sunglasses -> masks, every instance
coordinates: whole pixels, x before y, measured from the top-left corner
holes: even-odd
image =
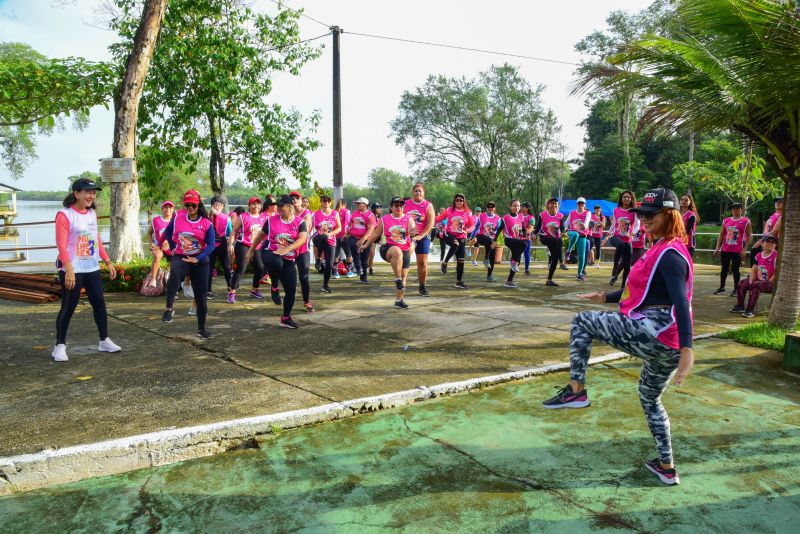
[[[198,204],[194,203],[185,203],[182,205],[186,208],[197,208],[198,206]]]
[[[645,220],[650,220],[654,218],[660,212],[644,212],[639,214],[640,219]]]
[[[403,207],[404,207],[404,203],[396,203],[391,205],[392,208]]]
[[[464,199],[462,198],[457,198],[453,201],[458,202],[464,202]]]

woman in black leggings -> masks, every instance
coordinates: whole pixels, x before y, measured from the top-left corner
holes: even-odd
[[[447,273],[447,264],[454,254],[457,260],[456,271],[456,282],[454,288],[459,289],[468,289],[463,281],[464,267],[466,252],[466,244],[467,238],[474,228],[475,224],[475,219],[470,210],[463,194],[457,193],[454,197],[452,205],[445,210],[445,212],[436,217],[435,223],[447,220],[446,231],[446,242],[450,248],[440,267],[443,274]]]
[[[295,262],[296,264],[304,305],[304,309],[308,312],[314,312],[314,307],[310,299],[310,281],[309,277],[310,265],[310,253],[307,242],[298,248],[298,254]],[[313,228],[312,211],[302,206],[302,197],[299,192],[294,192],[289,193],[295,212],[295,216],[300,218],[305,224],[307,229]],[[277,286],[277,281],[273,280],[272,283],[273,288]]]
[[[494,282],[493,271],[495,263],[495,252],[496,244],[494,239],[498,232],[498,227],[500,223],[500,218],[495,212],[496,206],[494,202],[488,202],[485,211],[478,217],[478,229],[476,237],[477,244],[484,247],[485,251],[485,257],[483,262],[487,269],[487,282]]]
[[[547,247],[549,256],[549,270],[546,285],[556,287],[559,285],[553,279],[554,274],[559,264],[563,252],[562,233],[566,231],[564,215],[558,211],[559,205],[558,199],[554,198],[550,198],[546,204],[546,210],[540,213],[533,232],[533,239],[539,239],[541,243]]]
[[[609,241],[615,248],[614,262],[609,285],[615,285],[619,274],[623,275],[621,287],[625,287],[632,263],[632,241],[639,229],[639,219],[632,210],[636,204],[636,199],[633,191],[623,191],[619,196],[617,208],[614,209],[609,232],[602,245]]]
[[[514,288],[519,287],[513,281],[514,275],[518,272],[521,259],[527,245],[527,231],[525,227],[525,222],[520,212],[520,201],[515,199],[510,203],[510,211],[502,217],[499,224],[493,241],[492,248],[496,248],[497,239],[502,231],[505,244],[511,251],[510,267],[509,274],[504,286],[508,288]]]
[[[100,189],[94,182],[88,179],[78,179],[72,185],[72,191],[63,201],[64,209],[60,210],[56,216],[56,240],[58,251],[57,263],[59,280],[61,284],[61,308],[57,316],[56,327],[56,344],[52,353],[53,360],[59,362],[68,361],[66,350],[66,337],[69,324],[79,301],[82,287],[85,291],[92,308],[99,335],[98,352],[117,352],[122,349],[108,337],[107,313],[104,300],[100,261],[106,264],[111,279],[116,279],[116,271],[104,249],[98,227],[95,206],[96,191]]]

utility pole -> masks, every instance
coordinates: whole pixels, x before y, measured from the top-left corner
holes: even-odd
[[[331,26],[331,30],[333,38],[333,189],[334,203],[343,197],[342,149],[341,110],[341,86],[340,63],[340,35],[342,31],[338,26]]]

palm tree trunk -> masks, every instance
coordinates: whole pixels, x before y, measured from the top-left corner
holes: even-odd
[[[789,177],[787,183],[781,227],[781,254],[779,258],[779,269],[768,321],[771,326],[778,326],[787,330],[795,330],[800,310],[800,261],[796,260],[800,257],[800,177]]]

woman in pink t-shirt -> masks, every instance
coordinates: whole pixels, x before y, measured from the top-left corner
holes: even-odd
[[[504,284],[504,287],[516,289],[517,285],[513,280],[515,274],[519,271],[519,267],[522,256],[526,247],[527,238],[528,234],[525,221],[520,211],[520,201],[515,199],[510,204],[509,212],[501,218],[493,240],[492,248],[495,248],[497,240],[502,232],[505,245],[510,249],[511,253],[509,274]]]
[[[167,200],[162,203],[161,208],[162,215],[153,217],[147,233],[148,241],[153,258],[151,265],[151,273],[149,283],[151,287],[157,287],[157,277],[161,261],[165,254],[171,254],[167,242],[163,243],[162,248],[156,245],[174,215],[174,205],[172,201]]]
[[[338,247],[338,239],[337,235],[341,232],[342,225],[339,212],[332,209],[331,204],[332,200],[330,196],[324,194],[320,199],[321,209],[313,213],[313,221],[314,229],[316,233],[312,240],[317,258],[325,257],[322,292],[325,293],[332,293],[329,284],[332,273],[334,262],[332,261],[336,256],[336,251]]]
[[[724,294],[729,268],[732,273],[734,281],[734,290],[729,294],[734,297],[740,281],[740,266],[752,237],[752,229],[750,220],[743,216],[742,204],[736,203],[731,206],[732,217],[724,219],[713,255],[721,255],[720,287],[714,292],[715,295]]]
[[[111,280],[116,278],[116,271],[104,249],[98,227],[95,206],[96,191],[101,189],[90,179],[79,179],[72,183],[72,191],[63,201],[64,208],[56,214],[56,243],[58,250],[58,258],[56,263],[61,289],[61,305],[56,322],[56,343],[52,353],[53,360],[59,362],[68,361],[66,349],[66,336],[69,325],[80,298],[81,288],[85,289],[99,334],[98,352],[117,352],[122,349],[108,337],[107,313],[104,298],[100,262],[104,262],[108,269]]]
[[[238,235],[234,248],[235,259],[237,269],[233,272],[227,301],[234,304],[236,291],[239,287],[240,280],[244,274],[248,265],[245,261],[245,256],[252,243],[253,239],[260,229],[266,219],[267,214],[262,211],[262,203],[260,198],[254,196],[248,200],[248,210],[232,220],[232,232]],[[263,299],[263,295],[259,288],[262,277],[266,272],[263,265],[261,255],[257,254],[252,258],[253,270],[252,287],[249,293],[252,298]]]
[[[622,287],[624,288],[631,268],[632,250],[632,237],[638,232],[640,223],[636,214],[632,211],[636,205],[636,197],[632,191],[624,191],[619,195],[617,207],[613,210],[609,232],[603,243],[610,242],[615,249],[614,261],[609,285],[615,285],[620,273],[622,273]]]
[[[776,248],[777,244],[777,237],[768,234],[762,240],[763,250],[756,255],[756,263],[751,269],[749,276],[740,282],[737,288],[737,304],[730,311],[734,313],[741,313],[743,317],[750,318],[754,316],[758,299],[761,293],[772,294],[778,255]],[[748,292],[750,293],[747,305],[745,308],[745,298]]]
[[[413,218],[404,213],[405,200],[399,197],[393,197],[390,203],[390,213],[381,217],[373,231],[363,237],[359,244],[361,250],[366,249],[382,235],[385,239],[385,243],[381,246],[379,251],[381,258],[390,263],[395,279],[395,307],[402,309],[409,308],[404,299],[407,275],[410,267],[411,243],[420,240],[423,236],[416,233],[416,224]]]
[[[446,274],[448,261],[455,255],[457,260],[457,279],[454,288],[461,289],[468,289],[463,280],[464,266],[466,254],[466,243],[468,236],[474,228],[475,219],[470,210],[463,194],[457,193],[454,197],[452,205],[445,210],[445,212],[436,217],[435,223],[447,220],[445,241],[450,248],[440,267],[443,274]]]

